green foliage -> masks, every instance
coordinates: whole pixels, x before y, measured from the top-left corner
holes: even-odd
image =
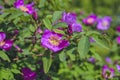
[[[89,39],[88,37],[84,36],[79,40],[78,47],[78,53],[79,51],[80,58],[85,58],[87,54],[89,51],[90,44]]]
[[[119,16],[120,10],[120,4],[119,6],[120,1],[118,0],[100,0],[102,1],[96,0],[24,0],[26,5],[29,3],[34,2],[34,9],[36,10],[38,18],[36,19],[35,20],[34,15],[29,14],[24,11],[20,9],[15,8],[13,4],[17,0],[1,0],[0,3],[4,8],[0,10],[0,32],[5,32],[6,34],[6,39],[4,40],[9,40],[9,39],[13,41],[13,45],[10,50],[6,51],[3,50],[1,46],[3,45],[1,40],[0,45],[1,50],[0,53],[0,80],[22,80],[23,72],[22,74],[21,70],[23,67],[32,69],[30,70],[37,73],[37,76],[35,80],[90,80],[103,80],[102,71],[102,67],[103,65],[107,65],[115,70],[115,76],[110,80],[119,80],[120,76],[119,72],[116,67],[116,64],[120,64],[120,50],[119,52],[120,47],[116,40],[116,37],[120,35],[120,33],[116,31],[116,26],[120,25],[120,14]],[[50,51],[50,49],[44,48],[41,43],[41,38],[43,34],[45,29],[48,29],[55,32],[63,35],[62,39],[67,40],[68,40],[70,44],[66,47],[60,51],[55,53],[55,52]],[[82,22],[83,18],[86,18],[90,14],[92,13],[96,14],[98,18],[101,18],[105,16],[111,16],[112,18],[112,22],[109,29],[105,31],[97,30],[96,25],[97,27],[97,22],[93,25],[86,25]],[[69,32],[68,28],[71,26],[66,23],[61,21],[62,16],[63,12],[72,12],[76,13],[77,20],[76,23],[80,23],[82,26],[82,32],[77,32],[69,33]],[[105,60],[106,57],[110,57],[112,60],[111,64]],[[89,61],[90,58],[94,58],[95,62]],[[90,40],[91,37],[94,41],[92,43]],[[48,42],[46,42],[46,44],[51,44]],[[41,31],[38,31],[40,27]],[[18,33],[14,31],[18,30]],[[60,44],[59,47],[61,47]]]
[[[4,60],[10,62],[10,60],[6,53],[5,53],[2,51],[0,51],[0,57]]]
[[[42,58],[44,71],[45,73],[49,73],[48,72],[50,68],[52,63],[52,60],[53,59],[44,57]]]

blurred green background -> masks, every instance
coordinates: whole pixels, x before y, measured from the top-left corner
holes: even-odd
[[[111,16],[117,19],[119,25],[120,21],[120,14],[119,16],[120,12],[120,4],[119,6],[120,0],[25,0],[26,3],[30,3],[30,2],[34,1],[37,8],[37,9],[41,11],[44,10],[49,13],[51,9],[51,11],[57,10],[72,11],[78,13],[94,13],[98,15],[104,15]],[[0,5],[2,5],[6,7],[7,8],[11,7],[13,6],[13,2],[16,0],[0,0]]]

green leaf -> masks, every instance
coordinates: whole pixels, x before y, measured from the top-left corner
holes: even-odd
[[[85,36],[81,38],[78,44],[78,50],[80,57],[81,58],[85,58],[87,54],[89,51],[90,44],[89,39],[87,36]]]
[[[102,61],[102,60],[101,56],[97,53],[95,52],[95,48],[90,48],[90,50],[93,54],[93,55],[97,60]]]
[[[75,56],[74,52],[76,48],[75,46],[74,48],[73,48],[69,50],[67,50],[66,54],[67,52],[67,54],[70,58],[70,60],[75,61]]]
[[[40,0],[38,7],[40,8],[44,7],[46,0]]]
[[[61,61],[63,61],[61,62],[66,61],[66,56],[64,51],[62,51],[59,55],[60,62]]]
[[[33,25],[29,25],[29,27],[30,31],[34,32],[35,31],[35,27]]]
[[[63,22],[60,22],[56,24],[52,27],[55,28],[67,28],[69,26],[67,24]]]
[[[0,57],[4,60],[10,62],[10,60],[6,53],[5,53],[2,51],[0,51]]]
[[[95,35],[93,34],[97,35],[101,35],[102,34],[96,31],[88,31],[87,34],[88,36]]]
[[[65,35],[65,34],[63,30],[56,29],[52,30],[55,31],[57,33]]]
[[[10,69],[1,69],[0,72],[0,80],[14,80],[14,76],[12,72],[11,73]]]
[[[52,29],[52,25],[49,19],[47,18],[43,19],[43,20],[45,27],[49,29],[50,31]]]
[[[19,18],[19,17],[24,14],[21,12],[22,13],[18,12],[20,13],[16,12],[18,13],[14,13],[9,16],[8,19],[10,21],[13,19]]]
[[[21,72],[17,69],[11,69],[12,72],[16,74],[20,74]]]
[[[104,48],[108,50],[110,49],[108,46],[107,42],[104,38],[104,40],[100,39],[97,37],[93,37],[93,38],[97,44]]]
[[[52,59],[50,58],[43,57],[42,59],[43,63],[44,72],[47,73],[49,70],[52,63]]]
[[[53,22],[56,22],[59,18],[60,20],[61,14],[62,16],[62,11],[55,11],[53,14],[53,20],[52,18]]]

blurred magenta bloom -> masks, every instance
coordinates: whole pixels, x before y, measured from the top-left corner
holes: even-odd
[[[62,19],[61,20],[62,22],[66,22],[68,25],[76,22],[76,14],[74,13],[68,13],[64,12],[62,15]]]
[[[38,19],[38,15],[36,11],[37,10],[34,10],[33,15],[34,19],[38,20],[36,19]]]
[[[94,14],[89,15],[86,19],[85,17],[83,20],[83,23],[87,25],[92,25],[96,22],[97,18],[98,17]]]
[[[19,46],[15,45],[14,47],[16,48],[18,52],[23,52],[23,51]]]
[[[36,31],[37,34],[39,34],[43,33],[42,29],[39,27],[38,27]]]
[[[10,40],[6,40],[6,34],[4,32],[0,32],[0,48],[2,48],[2,49],[7,51],[8,50],[12,47],[13,43],[14,42]]]
[[[0,14],[3,14],[3,11],[1,11],[5,8],[4,7],[0,5]]]
[[[108,79],[108,78],[112,78],[114,76],[114,72],[115,72],[113,68],[110,68],[106,65],[105,64],[102,68],[102,74],[103,78]]]
[[[96,41],[91,37],[90,36],[89,41],[92,43]]]
[[[17,0],[14,4],[15,8],[20,9],[20,10],[29,14],[34,15],[32,16],[36,19],[37,18],[37,14],[36,11],[33,6],[34,6],[34,3],[33,2],[29,4],[25,5],[24,2],[24,0]]]
[[[107,63],[112,64],[112,62],[111,58],[107,57],[106,56],[105,60]]]
[[[82,30],[82,25],[78,23],[72,23],[74,24],[70,24],[68,27],[68,31],[71,35],[73,32],[81,32]]]
[[[89,57],[91,58],[88,58],[88,62],[93,63],[97,62],[95,61],[97,60],[93,57]]]
[[[64,35],[60,34],[53,32],[55,31],[45,30],[41,38],[41,43],[43,47],[48,48],[54,52],[57,52],[61,50],[69,45],[69,42],[67,40],[63,40],[62,37]]]
[[[120,72],[120,65],[117,64],[116,67],[119,72]]]
[[[117,32],[120,32],[120,27],[119,25],[116,29]]]
[[[17,0],[14,4],[15,7],[19,9],[21,8],[19,7],[23,7],[21,6],[25,7],[24,2],[24,0]]]
[[[31,69],[27,68],[22,68],[21,71],[23,74],[23,79],[26,80],[36,80],[36,72],[33,72]]]
[[[120,44],[120,37],[119,35],[116,39],[117,43]]]
[[[112,20],[112,18],[108,16],[106,16],[103,18],[98,19],[97,29],[100,30],[108,30],[110,26],[110,24]]]

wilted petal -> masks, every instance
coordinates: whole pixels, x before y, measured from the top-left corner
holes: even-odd
[[[12,47],[13,43],[14,42],[10,40],[6,40],[4,41],[5,43],[2,47],[2,49],[7,51],[8,50]]]
[[[0,32],[0,42],[4,40],[6,38],[6,34],[4,32]]]

